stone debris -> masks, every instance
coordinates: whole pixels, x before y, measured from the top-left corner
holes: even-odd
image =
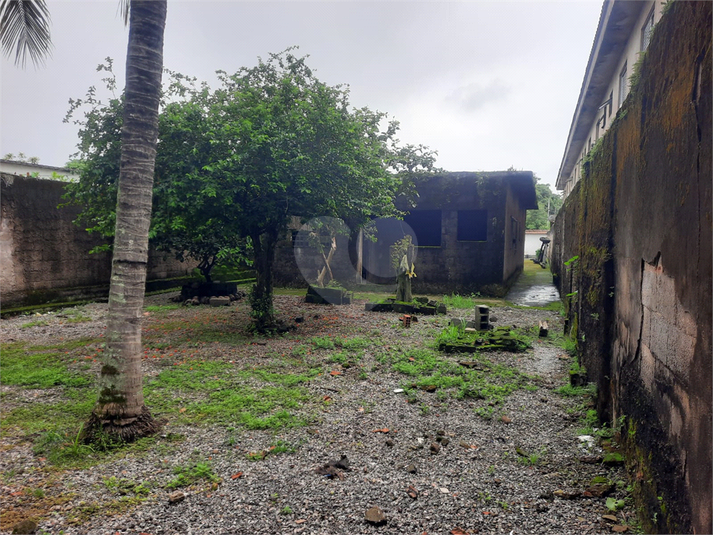
[[[169,495],[168,499],[168,503],[170,504],[174,504],[179,503],[185,500],[186,496],[182,491],[174,491]]]
[[[368,523],[375,525],[381,525],[386,524],[387,520],[385,515],[383,511],[378,507],[374,506],[366,510],[365,514],[365,518]]]

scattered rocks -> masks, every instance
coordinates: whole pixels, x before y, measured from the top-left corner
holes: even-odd
[[[556,489],[552,494],[556,497],[567,500],[572,500],[581,497],[581,492],[577,491],[567,491],[560,489]]]
[[[389,447],[393,447],[394,445],[394,441],[391,439],[387,439],[385,442],[385,444]]]
[[[506,424],[510,424],[512,422],[511,418],[506,415],[502,415],[501,417],[501,421]]]
[[[580,419],[564,420],[562,414],[583,400],[566,398],[545,390],[563,385],[557,374],[566,374],[570,362],[556,358],[560,350],[543,343],[525,356],[493,351],[486,356],[491,363],[538,374],[539,391],[519,389],[494,405],[492,420],[474,415],[474,409],[488,406],[488,400],[472,398],[437,400],[420,390],[408,390],[420,402],[407,404],[405,394],[392,393],[409,380],[366,349],[360,361],[337,378],[329,376],[331,351],[311,347],[315,337],[374,337],[379,351],[387,353],[421,347],[423,332],[439,330],[447,323],[447,317],[422,316],[409,332],[393,328],[399,314],[367,314],[358,305],[324,308],[302,302],[301,298],[277,295],[274,307],[295,327],[296,337],[246,337],[243,344],[213,343],[191,349],[199,359],[216,357],[239,371],[265,366],[292,374],[287,364],[298,352],[311,351],[308,359],[328,372],[299,385],[323,410],[311,425],[272,430],[227,429],[210,425],[195,427],[172,421],[170,431],[156,437],[159,446],[134,457],[112,458],[88,470],[67,470],[61,477],[62,491],[81,489],[85,505],[119,500],[119,494],[101,483],[109,477],[147,483],[151,494],[117,518],[98,512],[80,526],[68,525],[66,519],[83,506],[75,502],[63,504],[38,522],[37,532],[56,533],[183,533],[188,525],[203,533],[249,533],[257,535],[280,533],[444,533],[497,533],[576,534],[605,535],[634,513],[629,501],[614,519],[603,519],[605,498],[575,499],[578,490],[584,498],[600,473],[615,481],[623,478],[623,467],[602,467],[603,454],[598,443],[585,452],[574,437]],[[1,437],[0,471],[7,473],[23,465],[26,474],[3,481],[3,509],[13,507],[11,500],[29,500],[26,495],[12,497],[10,492],[28,487],[49,489],[43,483],[22,479],[42,473],[34,469],[43,465],[28,442],[13,443],[11,437]],[[217,320],[210,329],[242,336],[238,329],[250,322],[247,302],[226,307],[212,308],[172,308],[151,314],[143,320],[150,329],[165,318],[188,325],[204,315]],[[175,478],[174,468],[194,463],[200,456],[223,481],[214,492],[204,480],[183,495],[184,502],[169,507],[165,485]],[[497,308],[500,324],[537,325],[538,319],[549,319],[552,332],[560,332],[560,318],[548,311]],[[61,325],[51,335],[75,340],[78,336],[98,337],[104,332],[100,305],[90,305],[92,322]],[[40,334],[40,328],[21,328],[24,319],[4,320],[0,336],[44,344],[48,334]],[[46,403],[49,392],[3,386],[3,403]],[[291,455],[268,455],[263,461],[247,462],[246,452],[265,451],[278,439],[297,448]],[[467,370],[456,363],[468,357],[442,355],[466,373],[486,373],[490,365],[481,354]],[[515,444],[527,453],[546,450],[542,465],[517,462]],[[366,521],[366,509],[381,505],[386,527]],[[161,373],[168,360],[145,359],[142,364],[147,374]],[[170,295],[150,296],[146,304],[166,305]],[[296,418],[311,414],[313,407],[289,409]],[[534,367],[541,359],[540,351],[549,351],[547,367]],[[627,498],[622,486],[609,494],[616,500]],[[431,406],[427,415],[418,409],[424,400]],[[437,454],[429,450],[432,442],[444,449]],[[514,426],[500,420],[502,413],[513,419]],[[333,397],[332,403],[322,405],[324,393]],[[173,343],[171,331],[159,341]],[[373,433],[373,429],[389,427],[389,433]],[[339,394],[327,390],[339,381]],[[569,494],[554,498],[553,488]],[[358,379],[358,370],[366,371],[368,379]],[[349,455],[344,468],[340,453]],[[594,462],[581,463],[583,454]],[[546,395],[549,403],[538,401]]]
[[[438,442],[432,442],[430,446],[430,452],[435,455],[439,453],[441,448],[440,444],[436,443]]]
[[[183,492],[179,491],[174,491],[169,495],[168,502],[170,504],[176,504],[181,502],[185,500],[186,496]]]
[[[351,471],[349,460],[346,455],[341,455],[340,460],[333,460],[322,466],[318,467],[315,471],[318,475],[323,475],[330,478],[336,477],[341,480],[345,478],[342,471]]]
[[[386,524],[387,520],[385,515],[383,511],[378,507],[374,506],[366,510],[365,514],[365,518],[367,522],[373,525],[377,526]]]

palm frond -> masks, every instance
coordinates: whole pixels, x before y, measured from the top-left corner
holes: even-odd
[[[10,57],[15,49],[15,65],[25,66],[28,53],[33,63],[37,66],[44,63],[45,58],[50,55],[52,46],[50,34],[50,13],[45,0],[2,0],[0,7],[0,45],[4,55]]]
[[[116,11],[120,14],[124,21],[125,26],[128,26],[129,22],[130,6],[130,0],[120,0],[119,4]]]

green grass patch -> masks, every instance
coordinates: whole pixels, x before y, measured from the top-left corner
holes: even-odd
[[[148,405],[157,411],[172,415],[173,419],[190,423],[216,423],[224,425],[239,425],[248,429],[278,429],[307,424],[307,417],[297,416],[293,413],[313,399],[307,390],[300,385],[318,376],[320,369],[307,369],[297,373],[280,373],[269,367],[234,370],[232,364],[207,361],[190,361],[163,371],[154,379],[148,382],[144,390]]]
[[[331,337],[327,336],[321,337],[314,337],[308,341],[310,342],[315,349],[335,349],[335,342]]]
[[[210,483],[216,483],[220,482],[220,478],[214,473],[211,464],[205,461],[193,461],[184,466],[178,466],[174,467],[174,473],[176,477],[167,484],[164,488],[173,489],[187,487],[199,482],[204,481]]]
[[[442,392],[449,392],[452,396],[460,399],[471,398],[484,401],[489,404],[499,404],[511,393],[532,384],[530,378],[511,367],[493,363],[481,355],[473,355],[478,368],[465,367],[442,356],[433,350],[417,348],[413,348],[405,351],[384,353],[377,358],[384,364],[389,364],[393,370],[410,378],[403,385],[409,400],[415,401],[417,391],[422,390],[435,393],[442,398]],[[492,414],[491,407],[481,409],[481,416],[489,418]]]
[[[476,294],[472,294],[467,296],[463,296],[458,294],[452,294],[442,296],[442,301],[446,306],[448,308],[463,309],[474,308],[476,304],[482,304],[480,300],[480,296]]]
[[[20,326],[21,329],[25,329],[35,327],[41,326],[45,326],[49,325],[49,322],[45,320],[36,320],[34,321],[25,323]]]
[[[49,388],[57,386],[80,387],[90,385],[89,377],[81,372],[81,366],[74,366],[75,362],[81,353],[88,353],[94,349],[87,349],[82,352],[76,350],[97,343],[92,339],[83,339],[51,346],[37,345],[29,345],[23,342],[0,345],[0,383],[4,385],[11,385],[29,388]]]
[[[487,331],[466,331],[462,326],[448,325],[440,332],[436,340],[436,344],[439,349],[446,350],[448,346],[475,346],[481,351],[500,351],[521,352],[525,351],[533,346],[533,334],[527,330],[517,329],[511,329],[507,327],[500,327]]]

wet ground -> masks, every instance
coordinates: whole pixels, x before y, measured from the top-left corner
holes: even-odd
[[[549,269],[544,269],[530,260],[526,258],[523,272],[507,294],[506,299],[517,305],[526,306],[545,306],[560,299],[559,292],[552,282],[552,275]]]

